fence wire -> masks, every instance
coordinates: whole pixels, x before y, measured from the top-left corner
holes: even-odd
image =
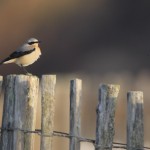
[[[101,147],[100,145],[96,145],[95,142],[95,140],[93,139],[83,137],[72,135],[68,133],[57,131],[53,131],[53,133],[42,133],[42,130],[40,129],[31,130],[16,128],[0,128],[0,133],[1,135],[3,131],[11,132],[18,131],[23,132],[25,134],[29,133],[32,134],[36,134],[42,137],[44,136],[45,137],[62,137],[71,139],[69,138],[73,137],[76,138],[81,142],[86,142],[90,143],[94,145],[94,147]],[[114,142],[113,143],[112,149],[113,148],[127,149],[127,144],[124,143]],[[145,146],[142,148],[135,148],[133,149],[139,150],[150,149],[150,147]],[[103,149],[108,149],[111,147],[106,147]]]

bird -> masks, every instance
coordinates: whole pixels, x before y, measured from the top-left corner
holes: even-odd
[[[41,53],[41,49],[39,47],[39,43],[41,43],[41,41],[40,41],[35,38],[31,38],[26,41],[28,42],[25,42],[22,46],[12,53],[6,58],[0,62],[0,65],[5,64],[14,63],[16,64],[24,70],[25,74],[30,74],[26,69],[25,67],[30,65],[32,64],[40,58]]]

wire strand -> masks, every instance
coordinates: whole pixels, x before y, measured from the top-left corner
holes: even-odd
[[[93,139],[82,137],[69,134],[64,132],[58,131],[54,131],[51,133],[42,133],[42,130],[40,129],[31,130],[16,128],[0,128],[0,134],[3,134],[1,133],[5,131],[10,132],[19,131],[24,133],[25,134],[29,133],[32,134],[36,134],[42,137],[44,136],[45,137],[55,137],[53,136],[59,137],[70,138],[68,139],[72,138],[76,138],[81,142],[86,142],[91,143],[96,147],[102,147],[99,145],[95,144],[95,140]],[[127,149],[127,144],[123,143],[115,142],[113,142],[113,144],[112,148],[116,148]],[[136,150],[150,149],[150,147],[145,146],[142,148],[136,148]],[[104,147],[104,149],[108,149],[111,147]]]

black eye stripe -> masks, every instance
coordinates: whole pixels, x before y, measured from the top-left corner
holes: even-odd
[[[35,43],[40,43],[37,41],[33,42],[28,42],[29,45],[31,45]]]

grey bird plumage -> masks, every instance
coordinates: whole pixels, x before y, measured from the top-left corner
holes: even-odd
[[[6,58],[0,62],[0,64],[5,64],[14,63],[21,67],[22,67],[26,74],[27,73],[28,73],[26,69],[24,67],[28,66],[34,63],[39,58],[41,54],[41,49],[40,51],[39,45],[40,41],[35,38],[30,38],[29,40],[14,52],[12,53]]]

